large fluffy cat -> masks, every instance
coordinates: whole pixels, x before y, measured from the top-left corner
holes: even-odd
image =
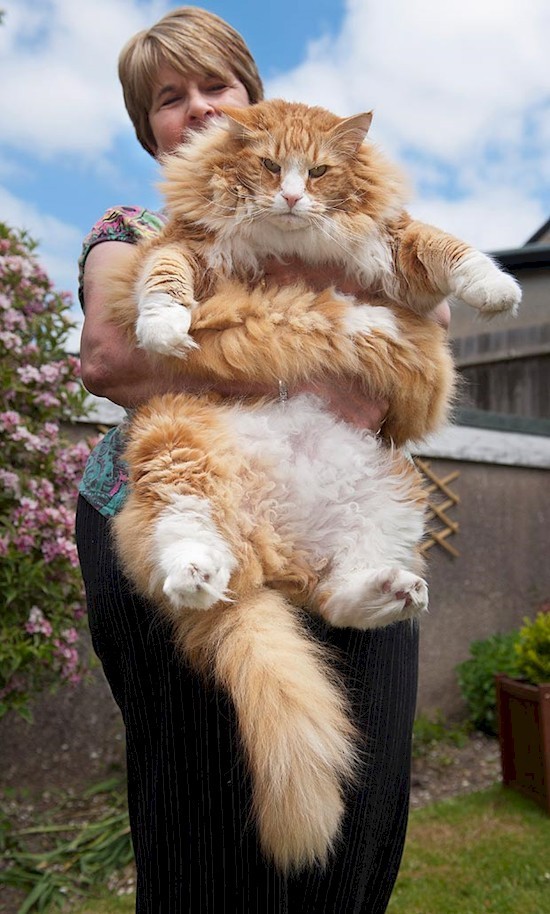
[[[344,809],[343,792],[356,764],[357,742],[346,704],[327,657],[305,633],[292,600],[318,612],[333,625],[370,628],[418,615],[428,604],[418,547],[423,531],[423,496],[416,472],[397,446],[437,429],[446,416],[455,378],[443,331],[424,315],[448,294],[457,295],[484,313],[514,310],[519,300],[518,286],[482,254],[434,228],[413,221],[403,209],[405,194],[399,174],[365,138],[371,115],[341,119],[321,109],[271,100],[246,109],[234,109],[164,161],[164,190],[169,221],[158,240],[136,249],[133,273],[112,283],[112,318],[134,333],[140,345],[205,380],[252,380],[273,384],[274,397],[231,403],[212,396],[166,395],[138,409],[129,426],[127,452],[132,490],[114,528],[124,568],[139,590],[158,604],[171,621],[177,643],[190,663],[228,690],[236,708],[242,741],[252,775],[255,811],[262,846],[284,870],[324,861],[338,834]],[[327,376],[340,385],[360,381],[367,392],[390,401],[383,440],[337,421],[316,397],[302,395],[279,401],[277,388]],[[368,294],[369,305],[329,289],[319,293],[300,283],[280,288],[262,281],[263,264],[272,256],[342,269]]]

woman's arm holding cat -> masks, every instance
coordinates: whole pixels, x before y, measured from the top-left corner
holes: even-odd
[[[196,378],[185,367],[176,380],[173,369],[162,366],[161,361],[132,344],[125,329],[108,320],[106,316],[104,285],[105,274],[115,268],[130,269],[135,255],[135,245],[114,240],[99,244],[92,248],[87,258],[84,273],[84,290],[85,312],[81,343],[81,355],[82,377],[84,385],[91,393],[108,399],[124,407],[132,408],[146,401],[153,395],[173,391],[197,391],[205,388],[205,380]],[[228,396],[262,395],[274,392],[272,388],[265,385],[225,382],[215,387],[219,392]]]
[[[132,408],[146,401],[153,395],[171,391],[197,391],[205,388],[206,378],[193,376],[192,367],[179,362],[177,380],[172,366],[163,366],[162,361],[132,344],[126,330],[107,319],[104,288],[105,275],[114,269],[130,270],[135,254],[135,245],[120,242],[104,242],[93,247],[87,258],[84,274],[84,299],[86,308],[81,343],[82,382],[91,393],[107,398],[123,407]],[[324,399],[331,410],[343,420],[353,422],[359,426],[376,430],[383,420],[387,407],[386,402],[369,399],[360,387],[351,383],[334,385],[328,381],[308,387]],[[257,382],[251,378],[249,382],[217,381],[212,377],[207,384],[226,396],[269,395],[275,393],[273,384]]]
[[[176,373],[173,367],[133,345],[125,330],[106,319],[103,278],[114,267],[130,268],[135,252],[134,246],[120,242],[105,242],[92,249],[87,259],[84,277],[84,293],[86,313],[82,337],[81,353],[83,382],[89,391],[126,407],[135,407],[157,393],[182,390],[196,391],[208,386],[227,396],[273,395],[276,382],[263,377],[258,384],[253,360],[244,359],[239,351],[236,373],[212,370],[218,367],[210,362],[206,374],[202,362],[205,353],[197,360],[190,358],[191,365],[180,362]],[[326,375],[326,361],[324,376],[311,385],[297,371],[297,390],[312,389],[326,401],[330,410],[343,420],[365,428],[378,429],[387,411],[388,404],[385,400],[367,395],[362,385],[342,376],[338,379]],[[316,280],[320,286],[327,280],[316,271]],[[443,306],[440,322],[444,323],[449,317]],[[242,371],[243,364],[249,367],[248,378]],[[305,354],[297,352],[301,362]],[[219,341],[224,334],[214,336]],[[219,311],[215,322],[218,326]]]

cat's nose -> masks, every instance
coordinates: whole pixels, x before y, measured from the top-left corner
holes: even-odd
[[[290,209],[292,209],[298,201],[302,198],[303,194],[299,193],[289,193],[291,192],[284,193],[283,191],[282,196],[286,201]]]

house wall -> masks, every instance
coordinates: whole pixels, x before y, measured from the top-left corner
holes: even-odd
[[[451,325],[451,346],[463,382],[460,392],[460,404],[489,411],[535,418],[549,418],[550,362],[550,268],[524,268],[517,271],[516,275],[522,287],[523,299],[517,317],[500,316],[484,324],[470,307],[458,302],[453,309]]]
[[[422,619],[418,708],[427,714],[439,710],[448,715],[460,715],[464,709],[457,682],[456,665],[468,657],[471,642],[499,632],[506,632],[518,627],[526,615],[533,615],[539,604],[550,599],[549,523],[550,519],[550,469],[453,460],[430,459],[430,467],[441,479],[458,470],[459,475],[450,485],[461,501],[447,513],[459,524],[459,531],[447,540],[460,552],[458,557],[451,556],[438,545],[428,551],[428,579],[430,587],[430,612]]]

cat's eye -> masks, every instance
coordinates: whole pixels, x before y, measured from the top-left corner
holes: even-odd
[[[328,166],[324,165],[319,165],[309,169],[309,176],[312,178],[316,178],[320,177],[326,173]]]
[[[281,166],[272,160],[268,158],[264,158],[262,161],[263,165],[265,166],[267,170],[274,174],[279,174],[281,171]]]

